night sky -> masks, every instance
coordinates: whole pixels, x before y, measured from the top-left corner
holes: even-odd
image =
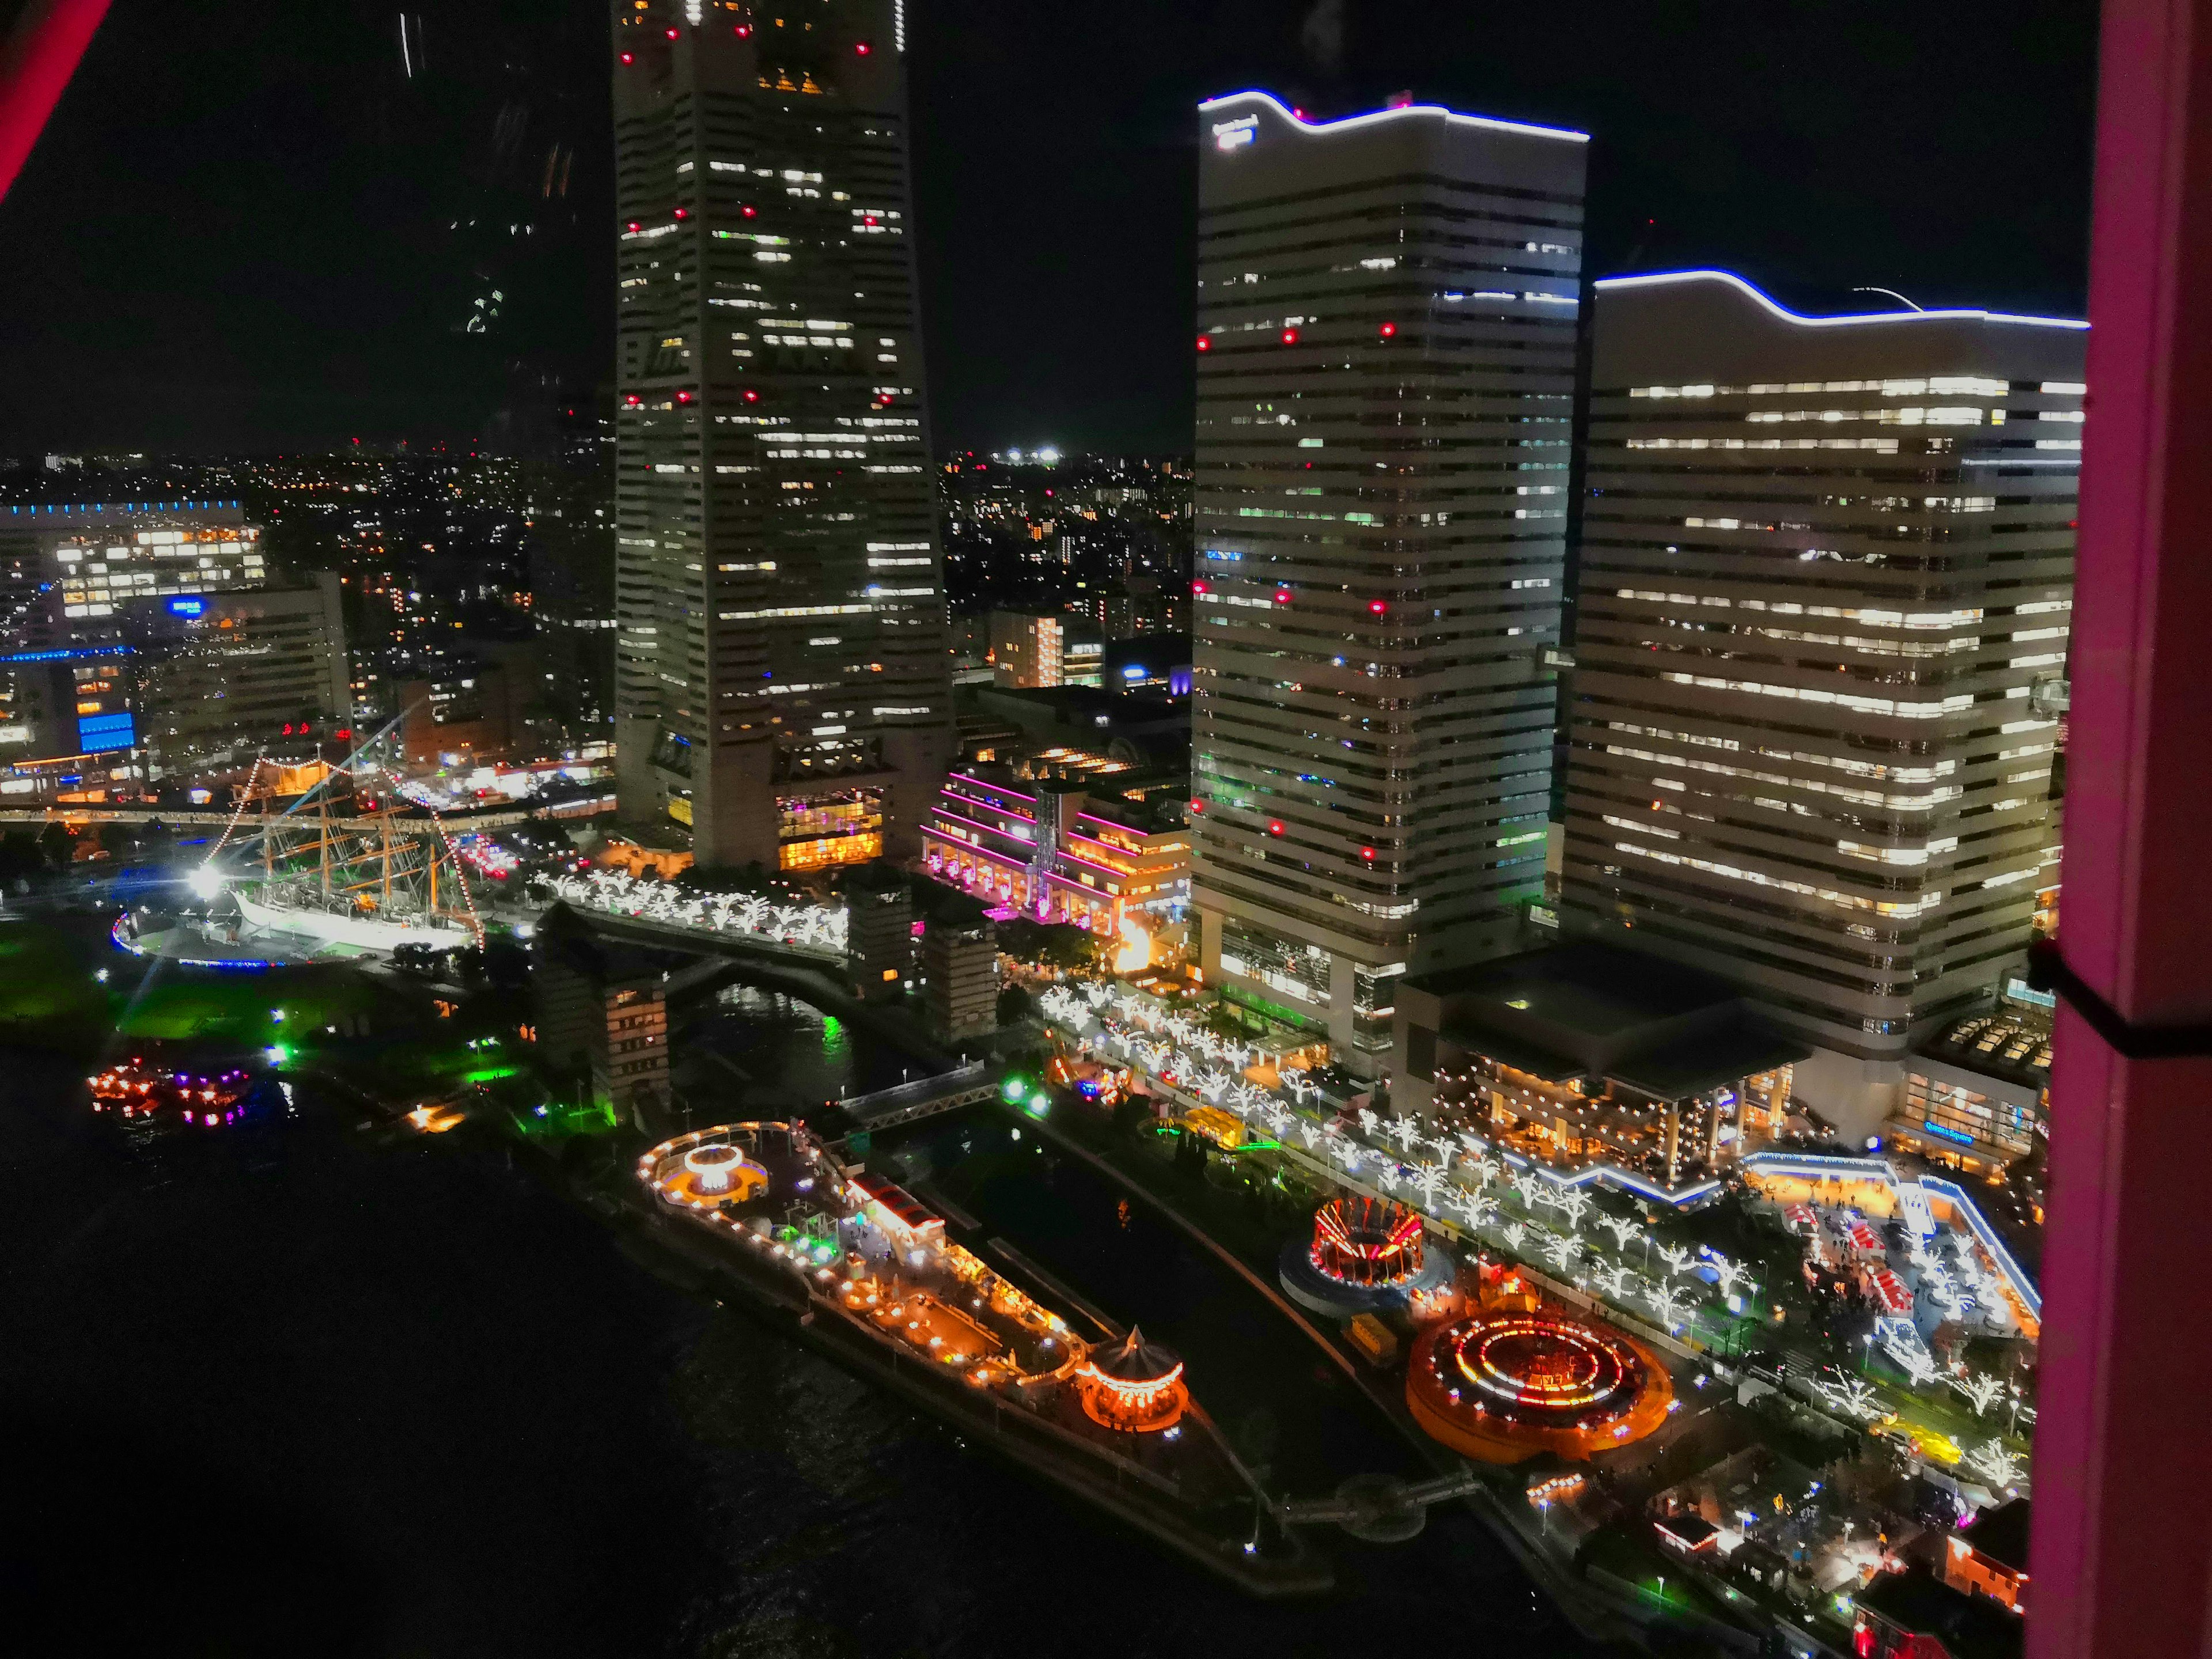
[[[1113,6],[909,0],[909,46],[928,366],[939,443],[1168,451],[1188,448],[1196,100],[1256,85],[1326,114],[1376,107],[1391,93],[1593,132],[1589,267],[1596,272],[1723,264],[1808,307],[1844,308],[1852,284],[1892,286],[1921,302],[2079,313],[2083,305],[2095,33],[2092,0],[1121,0]],[[554,396],[587,392],[611,371],[612,312],[606,11],[592,0],[474,0],[425,13],[414,78],[403,64],[398,15],[341,0],[261,8],[120,0],[0,216],[0,455],[95,447],[189,453],[499,437]],[[459,331],[490,287],[505,295],[487,332]],[[549,157],[568,192],[544,198]]]

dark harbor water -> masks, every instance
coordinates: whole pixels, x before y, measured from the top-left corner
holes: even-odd
[[[740,1315],[693,1303],[625,1257],[604,1228],[508,1165],[502,1152],[374,1127],[313,1100],[249,1130],[130,1146],[85,1111],[70,1069],[38,1055],[8,1054],[0,1108],[0,1400],[9,1432],[0,1604],[10,1650],[51,1654],[743,1656],[1310,1654],[1383,1641],[1474,1653],[1566,1655],[1583,1650],[1490,1539],[1464,1516],[1439,1515],[1421,1540],[1391,1551],[1329,1540],[1346,1588],[1326,1601],[1255,1604],[923,1420]],[[1200,1385],[1235,1383],[1273,1416],[1276,1463],[1296,1488],[1358,1467],[1412,1468],[1404,1448],[1212,1268],[1141,1219],[1125,1232],[1101,1193],[1061,1171],[1030,1184],[1004,1176],[978,1194],[993,1223],[1089,1297],[1185,1348]]]

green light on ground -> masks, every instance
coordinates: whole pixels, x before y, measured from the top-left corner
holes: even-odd
[[[516,1075],[520,1068],[512,1066],[483,1067],[464,1073],[461,1079],[465,1083],[476,1084],[501,1079]]]
[[[1030,1086],[1029,1081],[1019,1075],[1007,1077],[1002,1086],[1002,1097],[1008,1104],[1020,1104],[1029,1097]]]
[[[823,1048],[825,1054],[841,1053],[845,1045],[845,1035],[842,1022],[835,1016],[824,1015],[823,1027]]]

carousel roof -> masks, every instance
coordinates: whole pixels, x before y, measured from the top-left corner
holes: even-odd
[[[1123,1341],[1109,1348],[1094,1349],[1091,1363],[1102,1376],[1128,1382],[1153,1382],[1171,1376],[1182,1364],[1177,1355],[1162,1345],[1145,1341],[1139,1329],[1133,1327]]]

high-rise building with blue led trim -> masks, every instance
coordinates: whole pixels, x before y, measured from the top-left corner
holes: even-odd
[[[1201,106],[1197,362],[1194,892],[1208,981],[1282,1026],[1326,1038],[1346,1064],[1372,1074],[1389,1046],[1395,976],[1510,948],[1541,887],[1556,693],[1546,650],[1558,642],[1572,437],[1586,146],[1583,135],[1414,105],[1322,123],[1252,92]]]
[[[2057,820],[2052,781],[2069,646],[2087,325],[1969,310],[1802,317],[1729,273],[1694,271],[1607,279],[1595,285],[1586,472],[1568,732],[1561,922],[1728,975],[1820,1052],[1798,1069],[1796,1095],[1856,1137],[1881,1126],[1910,1047],[1988,996],[2027,943],[2039,896],[2056,882]]]

